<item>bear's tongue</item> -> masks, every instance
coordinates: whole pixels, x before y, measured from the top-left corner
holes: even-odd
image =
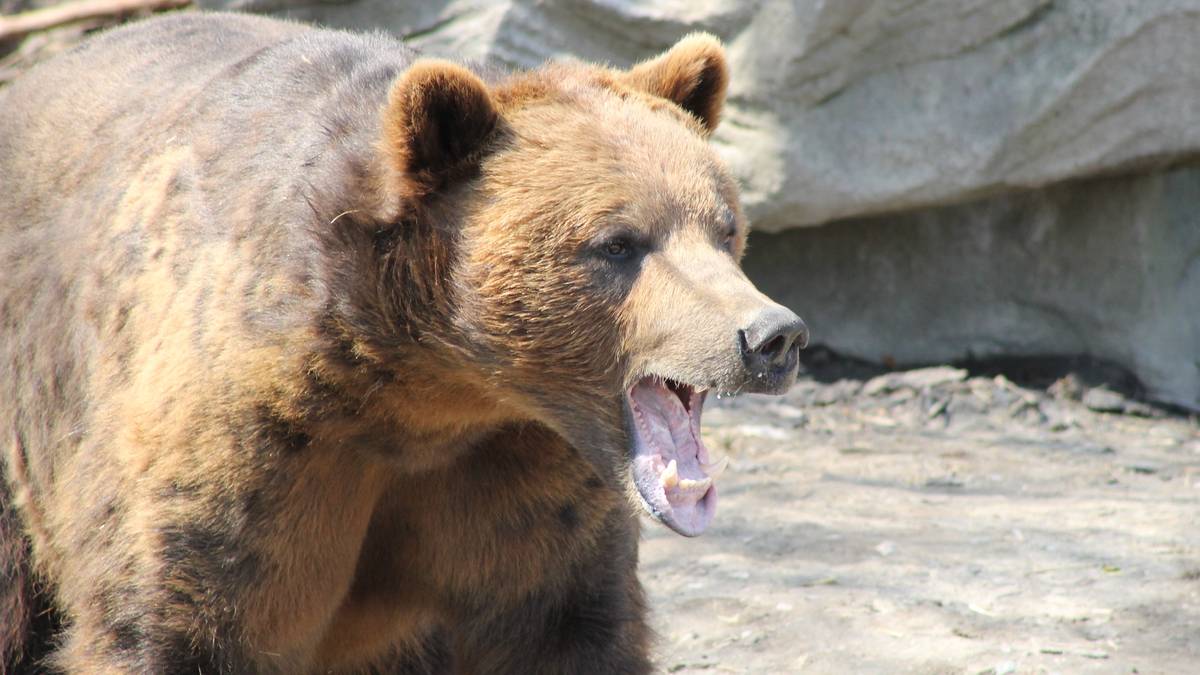
[[[725,462],[709,465],[709,455],[700,438],[700,419],[705,393],[694,391],[689,387],[672,383],[670,388],[660,377],[646,377],[629,390],[629,403],[632,419],[633,436],[632,461],[634,482],[648,511],[671,529],[685,536],[696,536],[703,533],[716,511],[716,490],[714,482],[725,467]],[[681,397],[689,401],[686,407]]]

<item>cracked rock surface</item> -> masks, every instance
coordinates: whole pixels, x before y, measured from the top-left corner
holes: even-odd
[[[257,11],[357,29],[386,28],[428,52],[526,67],[566,55],[625,66],[663,50],[686,32],[706,29],[728,44],[732,70],[730,106],[715,140],[745,184],[748,210],[761,230],[776,230],[855,216],[943,204],[1130,167],[1149,161],[1186,156],[1200,148],[1200,89],[1193,65],[1200,60],[1200,0],[796,0],[790,3],[734,0],[698,0],[693,2],[473,0],[401,3],[390,0],[200,0],[201,7]]]
[[[1100,178],[937,209],[848,221],[821,228],[801,228],[778,234],[752,234],[745,266],[762,291],[797,311],[812,328],[813,341],[865,360],[911,365],[1003,356],[1087,354],[1120,364],[1141,379],[1151,397],[1200,411],[1200,188],[1200,169],[1183,167],[1142,175]]]

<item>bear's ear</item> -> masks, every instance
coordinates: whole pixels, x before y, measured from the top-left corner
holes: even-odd
[[[383,143],[392,166],[400,175],[401,188],[406,197],[416,198],[429,194],[472,167],[478,162],[481,151],[497,125],[499,116],[490,93],[480,78],[463,67],[445,60],[421,59],[414,62],[392,85],[383,118]]]
[[[684,37],[669,50],[659,56],[639,64],[623,75],[622,79],[626,85],[672,101],[697,118],[702,124],[707,133],[711,133],[719,122],[729,78],[724,49],[719,40],[708,33],[694,33]]]

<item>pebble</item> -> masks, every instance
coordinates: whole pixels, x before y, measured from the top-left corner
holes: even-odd
[[[1126,403],[1126,399],[1120,394],[1104,388],[1094,388],[1087,391],[1084,395],[1082,401],[1087,408],[1093,411],[1099,412],[1116,413],[1121,412],[1125,409]]]

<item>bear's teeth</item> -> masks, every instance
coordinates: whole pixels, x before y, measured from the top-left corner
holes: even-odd
[[[707,464],[701,464],[701,470],[710,478],[714,481],[720,477],[729,465],[729,457],[725,456],[715,462]]]
[[[679,480],[679,490],[689,492],[706,492],[711,486],[713,482],[711,478],[705,478],[699,480],[685,479]]]
[[[679,484],[678,470],[676,460],[672,459],[660,475],[660,481],[664,488],[669,488],[674,487]]]

